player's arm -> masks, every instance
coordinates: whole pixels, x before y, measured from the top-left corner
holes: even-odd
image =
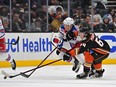
[[[53,41],[56,45],[57,43],[58,50],[56,50],[56,54],[59,55],[63,45],[63,43],[66,38],[65,35],[66,37],[64,30],[64,28],[63,30],[61,26],[59,29],[58,36],[55,36],[53,39]]]
[[[81,44],[80,42],[78,46],[78,44],[79,43],[75,44],[74,49],[73,47],[70,51],[66,52],[65,56],[64,54],[64,59],[67,59],[71,57],[69,56],[73,56],[73,57],[77,55],[82,53],[87,50],[87,43],[88,45],[90,38],[91,40],[91,35],[89,33],[85,33],[83,38],[82,39]]]
[[[80,43],[75,44],[74,46],[69,53],[72,55],[70,56],[73,56],[83,53],[83,52],[88,50],[88,46],[90,45],[86,45],[90,43],[89,42],[91,39],[92,38],[90,33],[85,33],[84,36],[80,42]]]
[[[68,31],[66,35],[66,39],[69,41],[77,37],[78,33],[77,31]]]
[[[83,37],[81,41],[82,43],[86,43],[90,41],[91,39],[91,34],[86,32]]]

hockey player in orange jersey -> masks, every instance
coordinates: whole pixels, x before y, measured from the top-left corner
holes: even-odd
[[[76,43],[75,45],[75,49],[73,49],[71,53],[69,53],[65,54],[66,59],[67,58],[70,58],[70,56],[77,55],[83,53],[84,53],[85,59],[85,63],[83,64],[84,68],[83,69],[83,73],[77,75],[76,77],[80,79],[87,78],[88,76],[90,77],[94,77],[99,78],[97,77],[102,77],[105,69],[102,68],[102,61],[108,57],[110,52],[110,48],[108,43],[105,41],[100,39],[93,33],[87,32],[83,30],[85,29],[80,29],[80,31],[79,35],[82,39],[81,43],[80,48],[76,47]]]

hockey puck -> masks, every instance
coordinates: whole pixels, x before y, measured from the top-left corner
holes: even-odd
[[[6,77],[5,75],[4,79],[8,78]]]

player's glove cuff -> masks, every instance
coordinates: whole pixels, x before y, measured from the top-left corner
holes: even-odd
[[[68,41],[72,39],[74,39],[75,36],[74,33],[69,31],[68,33],[67,31],[66,38]]]
[[[61,50],[61,48],[59,48],[56,50],[56,54],[59,55]]]
[[[65,53],[63,57],[63,61],[68,61],[71,57],[70,53]]]

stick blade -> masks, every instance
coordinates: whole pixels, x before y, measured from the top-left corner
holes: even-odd
[[[19,42],[19,37],[18,35],[16,42],[12,44],[15,45]]]
[[[20,75],[27,78],[31,75],[28,75],[24,73],[21,72]]]
[[[1,71],[2,74],[6,77],[10,78],[10,75],[5,72],[6,71]]]

